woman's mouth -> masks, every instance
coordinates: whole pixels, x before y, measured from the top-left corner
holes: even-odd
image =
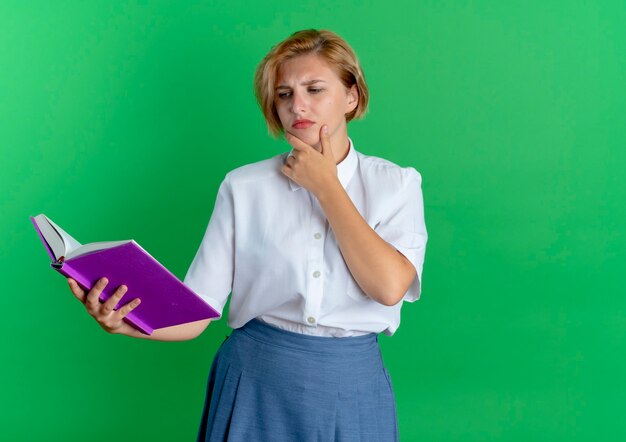
[[[296,120],[292,125],[292,128],[297,129],[306,129],[316,124],[312,121],[304,119],[300,120]]]

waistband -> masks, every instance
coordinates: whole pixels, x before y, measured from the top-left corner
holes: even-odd
[[[331,354],[361,353],[378,349],[378,336],[375,332],[364,335],[345,337],[327,337],[306,335],[281,329],[273,325],[265,323],[257,319],[252,319],[242,327],[234,330],[233,333],[244,333],[253,339],[271,345],[275,345],[300,351]]]

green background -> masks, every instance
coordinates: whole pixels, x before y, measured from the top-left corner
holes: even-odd
[[[624,300],[626,168],[626,8],[623,2],[535,1],[275,2],[5,1],[0,3],[0,218],[3,297],[0,435],[3,440],[173,441],[195,439],[209,364],[228,330],[225,319],[210,326],[199,339],[181,343],[150,342],[105,334],[72,296],[64,279],[49,267],[49,260],[28,218],[43,212],[83,243],[133,238],[182,279],[204,234],[220,181],[230,169],[289,150],[285,142],[269,138],[251,87],[255,66],[272,45],[300,28],[329,28],[347,39],[359,55],[373,96],[367,118],[350,124],[349,132],[359,150],[422,172],[428,241],[421,301],[404,305],[402,325],[393,337],[380,339],[395,388],[402,441],[614,441],[626,439],[626,304]]]

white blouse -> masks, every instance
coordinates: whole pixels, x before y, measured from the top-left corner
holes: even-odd
[[[228,325],[238,329],[254,317],[288,331],[319,336],[354,336],[372,332],[392,335],[399,326],[402,301],[393,306],[385,306],[369,298],[356,283],[344,261],[334,235],[316,197],[283,174],[280,169],[289,153],[284,153],[265,160],[242,166],[227,173],[219,188],[214,208],[202,241],[183,282],[221,313],[231,291]],[[349,154],[337,166],[338,178],[354,204],[367,223],[385,240],[405,256],[415,267],[417,276],[402,300],[411,302],[419,299],[427,235],[424,218],[420,173],[411,167],[401,167],[387,160],[357,152],[350,139]]]

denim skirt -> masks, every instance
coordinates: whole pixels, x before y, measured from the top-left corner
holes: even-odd
[[[233,331],[220,347],[212,363],[207,384],[206,397],[197,441],[224,442],[310,442],[393,442],[399,440],[395,401],[389,373],[384,366],[376,334],[339,338],[312,336],[286,331],[254,319],[242,327]]]

